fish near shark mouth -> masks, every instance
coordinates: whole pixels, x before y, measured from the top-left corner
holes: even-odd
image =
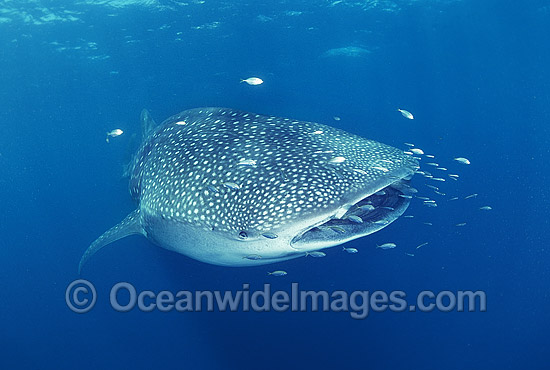
[[[405,212],[409,205],[411,199],[416,190],[409,186],[409,180],[398,180],[375,193],[367,196],[351,206],[343,216],[332,218],[321,224],[315,225],[291,239],[291,246],[296,249],[301,250],[320,249],[335,246],[357,238],[371,234],[389,225]]]

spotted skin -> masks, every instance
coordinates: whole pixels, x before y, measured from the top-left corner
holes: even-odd
[[[239,265],[271,262],[294,257],[291,240],[301,233],[334,217],[341,217],[354,204],[366,197],[413,174],[418,167],[417,161],[396,148],[351,134],[325,125],[222,108],[198,108],[182,112],[167,119],[150,133],[135,156],[130,173],[130,193],[137,202],[140,215],[137,219],[145,236],[161,246],[206,262],[224,265]],[[253,261],[242,257],[253,254],[263,255],[261,259]],[[221,244],[216,248],[205,244],[201,239]]]
[[[218,108],[187,110],[166,120],[153,135],[134,164],[136,170],[132,180],[131,195],[141,200],[142,210],[169,220],[189,223],[207,229],[213,228],[226,232],[239,232],[244,229],[264,232],[318,212],[319,208],[335,208],[343,198],[356,193],[384,174],[380,167],[390,170],[414,164],[410,157],[402,154],[400,150],[323,125]],[[243,160],[254,160],[256,165],[252,167],[238,166]],[[330,159],[344,157],[344,162],[331,165]],[[229,189],[222,184],[237,184],[240,188],[236,190]],[[315,153],[333,148],[334,153]],[[220,192],[212,192],[208,185],[218,188]],[[322,129],[322,134],[311,134]],[[365,175],[353,170],[361,169]]]

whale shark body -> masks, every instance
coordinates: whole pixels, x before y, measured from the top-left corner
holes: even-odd
[[[142,112],[143,142],[129,168],[129,191],[138,207],[121,222],[106,232],[90,245],[80,260],[79,271],[87,260],[101,248],[128,235],[141,234],[157,245],[207,263],[228,266],[247,266],[271,263],[303,256],[308,252],[338,245],[380,230],[398,218],[408,207],[413,189],[407,183],[418,168],[417,160],[396,148],[321,124],[221,108],[198,108],[184,111],[169,118],[156,127],[146,110]]]

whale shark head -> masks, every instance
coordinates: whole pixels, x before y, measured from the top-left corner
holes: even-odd
[[[418,167],[417,160],[396,148],[351,134],[322,124],[256,114],[223,108],[201,108],[184,111],[169,118],[149,133],[135,157],[130,172],[130,192],[139,207],[121,223],[108,231],[92,244],[81,260],[81,265],[96,251],[115,240],[138,232],[160,246],[208,263],[231,266],[243,266],[274,262],[302,256],[307,252],[338,245],[384,228],[400,216],[408,206],[413,189],[407,183]]]

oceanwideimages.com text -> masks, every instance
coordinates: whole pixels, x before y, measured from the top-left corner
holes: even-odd
[[[262,290],[250,290],[250,284],[243,284],[242,289],[234,291],[194,291],[184,290],[176,291],[162,290],[157,292],[150,290],[139,290],[127,282],[119,282],[112,286],[107,297],[112,308],[119,312],[129,312],[135,310],[146,312],[158,311],[163,312],[211,312],[215,311],[266,312],[270,311],[281,312],[348,312],[353,319],[364,319],[372,312],[399,312],[410,311],[431,312],[435,310],[442,312],[485,312],[487,308],[487,299],[484,291],[454,291],[444,290],[437,292],[426,290],[416,294],[414,299],[409,302],[406,292],[398,290],[389,292],[378,290],[374,291],[358,290],[349,292],[344,290],[324,291],[302,290],[298,283],[291,283],[289,290],[272,290],[271,284],[265,283]],[[70,283],[66,291],[66,303],[71,310],[78,313],[85,313],[93,308],[97,300],[97,291],[89,281],[81,279]]]

